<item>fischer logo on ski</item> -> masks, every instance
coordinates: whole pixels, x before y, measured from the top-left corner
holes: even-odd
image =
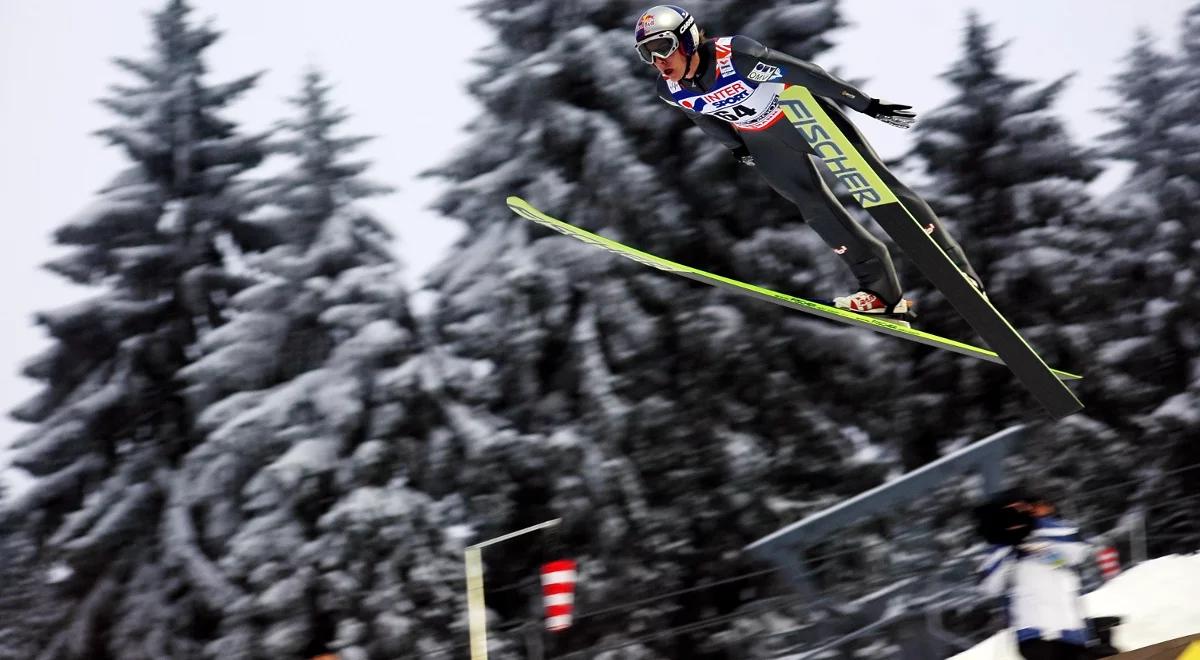
[[[792,98],[779,100],[789,120],[833,173],[847,188],[856,201],[865,208],[898,201],[892,192],[857,153],[847,153],[819,122],[804,100]]]

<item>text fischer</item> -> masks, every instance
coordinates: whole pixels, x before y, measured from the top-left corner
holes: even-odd
[[[823,127],[802,102],[794,100],[782,100],[781,104],[795,112],[795,120],[789,115],[789,121],[796,127],[818,156],[825,162],[832,172],[848,189],[857,202],[865,207],[880,203],[883,197],[860,171],[848,162],[850,158],[834,140],[827,130]]]

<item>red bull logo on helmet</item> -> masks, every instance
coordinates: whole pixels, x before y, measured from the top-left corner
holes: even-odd
[[[645,38],[647,33],[655,24],[655,20],[652,14],[647,13],[640,18],[635,29],[635,38],[640,39],[638,40]]]

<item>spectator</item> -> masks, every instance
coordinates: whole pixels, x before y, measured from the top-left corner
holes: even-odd
[[[1054,506],[1043,499],[1016,492],[1007,492],[976,509],[979,531],[992,546],[982,566],[981,589],[991,596],[1004,596],[1007,609],[1008,624],[1015,629],[1020,653],[1027,660],[1085,660],[1097,657],[1089,647],[1092,639],[1080,596],[1081,584],[1078,567],[1092,557],[1093,548],[1081,539],[1077,528],[1054,517]]]

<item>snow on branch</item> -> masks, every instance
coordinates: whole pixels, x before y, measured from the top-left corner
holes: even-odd
[[[181,503],[173,501],[167,511],[164,542],[168,553],[180,562],[189,579],[191,585],[195,587],[203,602],[214,611],[220,611],[227,605],[236,601],[244,596],[240,589],[227,580],[218,567],[208,559],[198,547],[189,509]]]

